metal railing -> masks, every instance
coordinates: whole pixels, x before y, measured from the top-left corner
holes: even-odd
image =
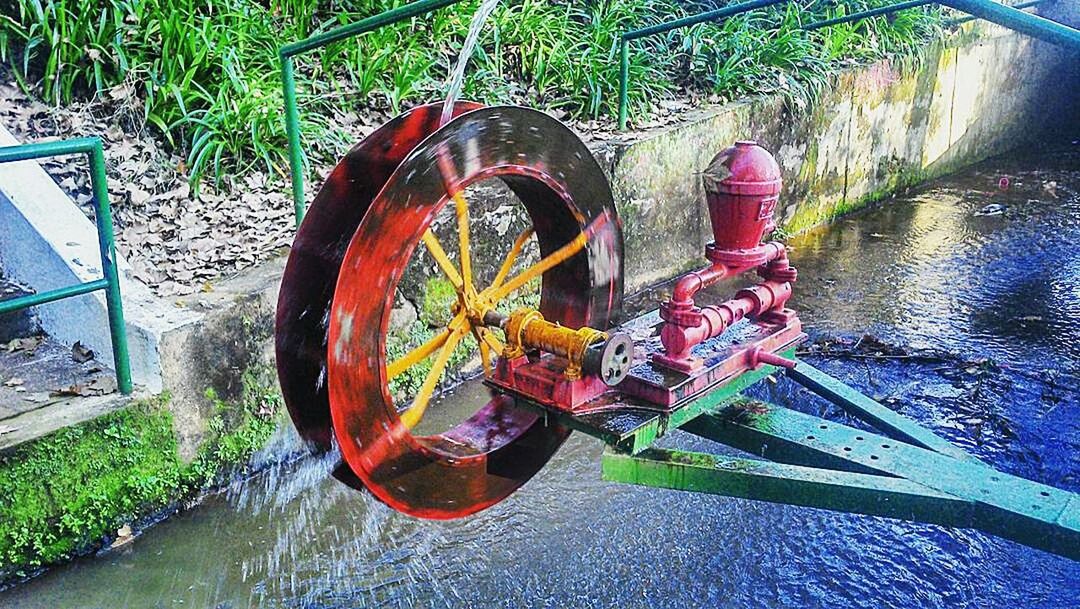
[[[937,3],[935,0],[913,0],[867,10],[809,24],[802,27],[803,30],[811,31],[831,26],[853,22],[872,17],[886,15],[901,11]],[[1018,10],[1034,7],[1049,0],[1029,0],[1009,6]],[[945,25],[954,26],[978,19],[970,15],[965,17],[948,21]]]
[[[1080,49],[1080,30],[1021,10],[1040,4],[1047,0],[1033,0],[1010,6],[991,0],[909,0],[904,2],[868,10],[841,17],[809,24],[801,29],[808,31],[931,4],[943,5],[968,14],[971,19],[983,19],[1030,36],[1073,49]],[[627,128],[629,109],[629,46],[631,41],[689,26],[724,19],[760,8],[764,8],[790,1],[786,0],[754,0],[627,32],[621,35],[618,122],[620,131]]]
[[[900,11],[919,7],[935,3],[935,0],[912,0],[910,1],[875,8],[813,23],[806,25],[801,28],[806,31],[812,31],[823,28],[858,21],[872,17],[890,14]]]
[[[462,0],[418,0],[411,3],[307,38],[281,47],[279,51],[284,93],[285,114],[295,218],[298,226],[302,220],[306,210],[304,186],[304,157],[301,149],[299,115],[296,92],[293,57],[328,45],[349,38],[440,9],[457,3]]]
[[[121,393],[130,394],[133,390],[126,332],[115,252],[115,242],[102,143],[99,138],[91,137],[63,141],[0,147],[0,163],[30,160],[63,155],[86,154],[90,164],[92,192],[95,205],[95,218],[103,275],[101,279],[16,298],[0,301],[0,315],[102,290],[105,291],[117,385]]]
[[[629,46],[631,41],[710,21],[716,21],[757,9],[788,2],[791,0],[754,0],[747,2],[730,6],[627,32],[620,37],[620,64],[618,117],[620,130],[626,129],[628,119],[629,57]]]

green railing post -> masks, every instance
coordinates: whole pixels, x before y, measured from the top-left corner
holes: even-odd
[[[117,386],[123,394],[130,394],[133,389],[130,367],[130,362],[118,272],[116,264],[115,243],[102,141],[98,138],[93,137],[61,141],[21,145],[0,148],[0,163],[21,161],[61,155],[86,154],[90,163],[91,183],[95,205],[95,218],[103,278],[98,280],[77,284],[19,298],[0,301],[0,314],[7,313],[101,290],[105,291]]]
[[[294,213],[297,226],[302,222],[305,211],[304,168],[304,161],[300,138],[299,116],[297,103],[293,61],[291,56],[280,53],[285,111],[286,131],[288,141],[288,145],[292,191],[294,202]]]
[[[102,141],[95,137],[89,152],[92,188],[95,201],[95,216],[103,274],[107,284],[105,291],[113,354],[114,367],[116,374],[118,388],[124,395],[131,394],[133,387],[119,277],[116,263],[115,240],[107,182],[106,169]]]
[[[304,156],[301,146],[301,139],[293,57],[323,47],[330,44],[461,2],[463,0],[419,0],[334,29],[323,33],[315,34],[305,39],[282,46],[279,51],[282,75],[291,180],[295,217],[298,227],[306,211],[304,184]]]

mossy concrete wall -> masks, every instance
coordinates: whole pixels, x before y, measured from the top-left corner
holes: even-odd
[[[802,231],[911,185],[1045,137],[1057,136],[1065,123],[1077,120],[1078,58],[1052,46],[986,23],[976,23],[954,38],[927,49],[919,65],[906,70],[886,60],[837,75],[819,99],[805,107],[793,107],[774,97],[703,109],[678,126],[632,135],[626,141],[609,144],[613,185],[625,229],[627,290],[633,291],[703,262],[702,249],[711,236],[698,174],[718,151],[740,139],[756,140],[775,154],[783,170],[784,190],[777,212],[778,225],[788,234]]]

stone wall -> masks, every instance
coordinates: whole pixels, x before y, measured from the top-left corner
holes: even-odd
[[[625,140],[606,144],[616,197],[625,227],[627,291],[634,291],[703,262],[702,249],[710,234],[698,174],[717,152],[739,139],[755,139],[778,157],[786,182],[777,215],[781,228],[789,233],[802,231],[911,185],[1042,138],[1065,134],[1067,124],[1076,124],[1078,113],[1076,99],[1080,86],[1080,59],[1055,47],[986,23],[974,23],[962,34],[927,50],[920,65],[909,70],[885,61],[839,74],[816,102],[807,107],[791,107],[775,97],[701,109],[690,120],[660,130],[633,135]]]

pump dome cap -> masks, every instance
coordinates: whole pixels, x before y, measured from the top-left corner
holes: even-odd
[[[754,141],[742,140],[716,154],[703,174],[703,182],[707,192],[738,195],[772,196],[779,194],[782,182],[780,168],[773,155]]]

